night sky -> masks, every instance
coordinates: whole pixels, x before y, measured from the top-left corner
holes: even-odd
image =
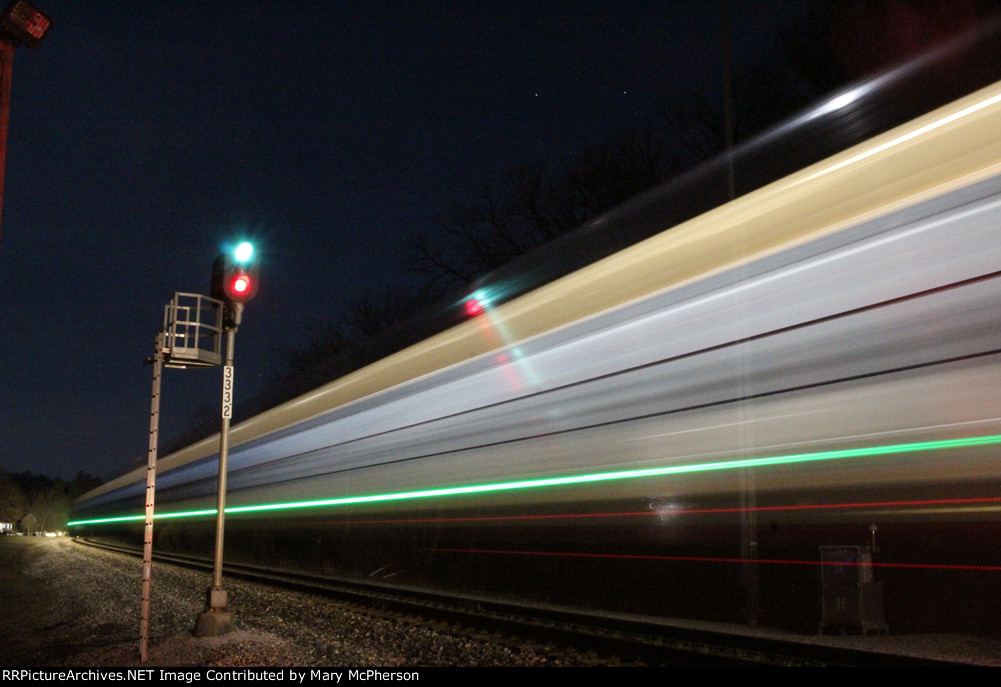
[[[435,232],[438,218],[492,178],[519,163],[560,161],[618,129],[651,122],[657,98],[721,88],[719,1],[377,2],[93,2],[37,0],[54,21],[50,34],[37,49],[16,51],[0,247],[0,468],[69,477],[81,470],[108,478],[146,452],[151,369],[141,363],[152,351],[164,307],[175,291],[208,293],[211,261],[228,240],[250,235],[262,251],[261,286],[235,341],[237,398],[251,394],[283,366],[284,355],[336,318],[346,303],[399,280],[414,234]],[[735,61],[758,60],[776,34],[804,13],[801,2],[730,1]],[[219,407],[219,370],[167,370],[164,377],[161,440],[177,434],[198,406]]]

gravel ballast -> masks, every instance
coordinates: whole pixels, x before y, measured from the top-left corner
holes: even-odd
[[[0,537],[0,641],[0,666],[7,667],[300,667],[529,667],[610,665],[609,660],[571,649],[429,627],[410,620],[339,604],[327,598],[230,579],[224,581],[237,630],[222,637],[196,638],[191,634],[197,614],[202,611],[212,575],[155,563],[148,662],[139,663],[141,565],[139,559],[87,547],[63,538]],[[951,634],[856,636],[795,636],[769,629],[741,627],[742,632],[812,644],[824,644],[876,652],[953,661],[982,666],[1001,666],[1001,638]],[[711,624],[680,620],[676,623],[709,628]],[[728,626],[716,630],[737,631]]]
[[[283,666],[577,666],[589,665],[586,657],[543,647],[505,646],[494,640],[472,638],[346,608],[330,600],[308,594],[272,589],[232,579],[225,582],[237,629],[232,634],[211,638],[194,638],[191,633],[197,614],[203,610],[211,575],[154,563],[148,666],[197,666],[206,667]],[[0,652],[0,663],[6,666],[139,666],[142,573],[140,560],[82,546],[66,538],[0,538],[0,580],[7,591],[0,600],[9,635]]]

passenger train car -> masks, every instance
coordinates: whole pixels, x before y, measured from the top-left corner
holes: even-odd
[[[334,382],[235,426],[230,436],[225,556],[283,567],[603,610],[678,618],[755,623],[812,632],[833,619],[824,596],[832,578],[847,568],[880,616],[877,630],[995,632],[1001,612],[1001,215],[1001,82],[980,90],[690,219],[518,297],[485,307],[483,313]],[[159,461],[155,548],[212,552],[218,436],[194,444]],[[89,493],[77,503],[71,525],[74,535],[142,540],[145,469],[137,469]],[[622,222],[630,215],[619,211],[597,222]]]

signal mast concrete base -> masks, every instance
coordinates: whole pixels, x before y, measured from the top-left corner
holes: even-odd
[[[235,629],[232,614],[227,610],[227,594],[225,590],[219,587],[213,587],[208,590],[208,604],[206,610],[197,616],[193,635],[197,637],[209,637],[227,634]]]
[[[220,636],[232,632],[235,628],[231,613],[227,611],[221,611],[207,610],[198,615],[193,633],[194,637],[207,637]]]

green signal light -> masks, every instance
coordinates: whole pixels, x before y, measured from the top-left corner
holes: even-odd
[[[678,465],[546,478],[542,478],[391,493],[352,496],[319,500],[230,507],[225,509],[226,514],[233,514],[295,509],[328,507],[506,491],[675,475],[700,472],[717,471],[876,456],[1001,444],[1001,434],[979,437],[818,452],[683,465]],[[144,514],[68,522],[68,526],[136,521],[144,521]],[[157,519],[215,516],[216,509],[156,514]]]
[[[234,252],[234,258],[239,262],[248,262],[253,257],[254,249],[253,245],[250,243],[245,241],[240,243],[236,248]]]

